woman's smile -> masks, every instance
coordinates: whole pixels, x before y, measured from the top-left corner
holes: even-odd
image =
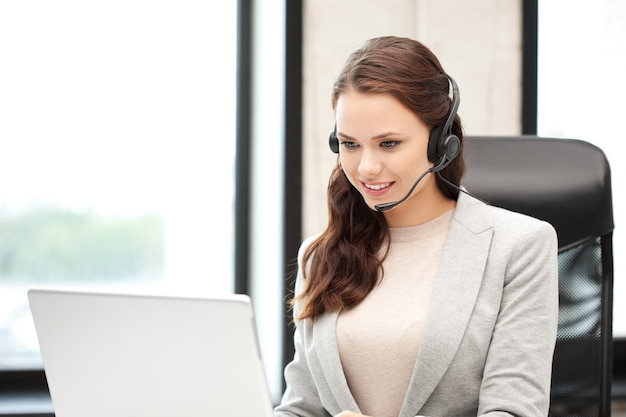
[[[365,193],[369,195],[374,197],[381,196],[387,193],[394,182],[382,182],[377,183],[367,182],[362,182],[363,188]]]

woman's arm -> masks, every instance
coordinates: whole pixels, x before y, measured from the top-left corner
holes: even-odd
[[[293,359],[286,367],[284,373],[286,384],[286,389],[283,395],[281,402],[274,410],[275,417],[330,417],[322,405],[319,396],[316,384],[310,371],[306,353],[304,335],[307,331],[303,328],[309,325],[308,319],[301,322],[296,322],[296,329],[294,333],[294,345],[295,351]],[[302,260],[303,253],[313,238],[308,238],[301,246],[298,253],[298,271],[295,286],[295,295],[299,294],[303,287]],[[299,315],[299,305],[297,302],[292,313],[294,318]]]
[[[546,222],[534,222],[538,226],[525,232],[506,269],[501,305],[485,365],[479,400],[479,415],[505,415],[546,416],[549,408],[552,366],[552,361],[556,339],[558,320],[558,277],[557,238],[555,230]]]

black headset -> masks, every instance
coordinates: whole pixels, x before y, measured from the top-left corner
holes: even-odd
[[[450,164],[459,154],[461,145],[458,137],[452,133],[452,125],[457,113],[460,102],[459,90],[455,81],[449,76],[447,76],[452,86],[452,102],[450,111],[445,123],[443,126],[437,126],[432,129],[430,133],[427,151],[428,160],[436,165],[431,170],[431,172],[437,172],[442,170]],[[335,126],[329,135],[329,147],[333,153],[339,153],[339,142]]]

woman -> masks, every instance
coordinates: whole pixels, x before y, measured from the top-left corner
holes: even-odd
[[[333,88],[332,103],[337,122],[330,139],[331,148],[340,154],[328,186],[329,222],[323,233],[304,240],[299,252],[299,265],[293,309],[296,326],[294,360],[284,369],[287,386],[280,405],[275,408],[275,416],[466,416],[487,415],[544,416],[548,413],[552,357],[556,338],[558,307],[557,240],[553,227],[537,219],[490,206],[472,197],[460,185],[464,170],[462,124],[456,113],[459,100],[456,85],[430,50],[415,40],[396,37],[382,37],[369,40],[349,57]]]

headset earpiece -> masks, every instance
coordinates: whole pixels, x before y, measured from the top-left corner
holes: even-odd
[[[450,134],[444,141],[444,150],[445,156],[448,160],[452,160],[458,156],[460,152],[461,144],[459,139],[456,135]]]
[[[439,149],[439,155],[441,155],[438,161],[434,162],[435,164],[431,169],[432,173],[440,172],[453,162],[460,152],[460,142],[459,138],[455,135],[451,134],[446,137],[443,141],[439,141],[438,143],[442,149]]]
[[[332,152],[336,154],[340,153],[339,152],[339,141],[336,132],[336,127],[330,132],[329,137],[329,146]]]
[[[442,134],[443,126],[435,126],[431,131],[429,137],[427,152],[428,160],[433,163],[437,163],[441,161],[442,154],[440,149],[440,145],[442,141]]]
[[[441,170],[450,164],[460,153],[461,145],[459,138],[452,133],[452,127],[459,105],[460,99],[457,84],[449,75],[448,77],[452,86],[452,101],[450,110],[445,123],[443,126],[435,126],[430,133],[427,153],[429,161],[433,163],[438,167],[437,171]]]

